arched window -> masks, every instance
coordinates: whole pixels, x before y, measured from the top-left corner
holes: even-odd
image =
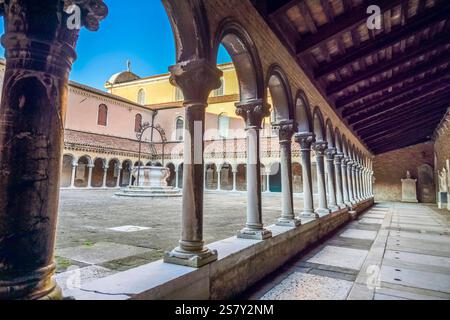
[[[176,135],[175,139],[178,141],[182,141],[184,138],[184,120],[182,117],[178,117],[176,120]]]
[[[135,132],[140,132],[142,127],[142,115],[140,114],[136,114],[135,119]]]
[[[139,104],[144,105],[145,105],[146,101],[146,95],[144,89],[140,89],[138,93],[138,100],[137,100]]]
[[[223,78],[219,81],[221,81],[221,86],[217,89],[213,91],[213,95],[214,97],[223,96],[224,94],[224,82]]]
[[[108,107],[104,104],[102,104],[99,106],[98,113],[98,125],[103,126],[107,126],[108,111]]]
[[[226,138],[228,137],[229,125],[229,118],[227,113],[223,113],[218,116],[218,129],[219,137],[222,138]]]
[[[175,89],[175,100],[178,101],[183,101],[184,99],[184,97],[182,92],[177,86]]]

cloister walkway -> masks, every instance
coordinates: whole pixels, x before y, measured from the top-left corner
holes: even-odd
[[[291,300],[314,299],[356,299],[360,300],[373,299],[377,300],[398,299],[450,299],[450,230],[449,226],[450,216],[426,205],[398,203],[380,203],[354,221],[341,229],[318,245],[292,260],[279,270],[262,281],[247,292],[244,297],[251,299],[286,299]]]

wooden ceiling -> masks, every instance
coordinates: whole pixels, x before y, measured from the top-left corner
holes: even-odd
[[[436,127],[450,105],[450,0],[256,0],[252,0],[255,6],[281,40],[342,119],[361,139],[373,153],[378,154],[430,140]],[[379,5],[382,13],[382,29],[369,30],[367,23],[369,16],[366,9],[371,5]]]

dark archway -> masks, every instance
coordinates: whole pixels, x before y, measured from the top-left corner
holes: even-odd
[[[91,187],[87,184],[89,184],[89,167],[92,163],[91,162],[91,158],[88,156],[83,156],[78,159],[78,165],[75,174],[75,184],[74,182],[75,187],[80,188],[84,188]]]
[[[72,166],[74,161],[74,157],[71,155],[67,155],[67,154],[63,156],[62,167],[60,182],[60,186],[64,188],[70,187],[71,186],[72,172]]]

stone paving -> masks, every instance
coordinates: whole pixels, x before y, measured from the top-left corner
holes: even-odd
[[[57,279],[63,289],[67,284],[67,280],[86,282],[118,272],[127,270],[162,258],[164,251],[173,249],[180,239],[182,198],[160,199],[130,199],[114,197],[114,190],[62,190],[61,194],[56,243]],[[246,193],[207,192],[204,201],[204,236],[206,243],[224,239],[235,235],[244,226],[246,219]],[[281,195],[263,193],[263,218],[265,224],[273,224],[281,214]],[[294,195],[294,204],[298,213],[303,206],[299,195]]]
[[[450,299],[450,215],[444,211],[440,212],[433,206],[399,203],[381,203],[376,206],[326,239],[321,243],[302,254],[256,285],[243,295],[242,299],[299,300],[364,300],[368,299],[381,300],[406,300]]]

